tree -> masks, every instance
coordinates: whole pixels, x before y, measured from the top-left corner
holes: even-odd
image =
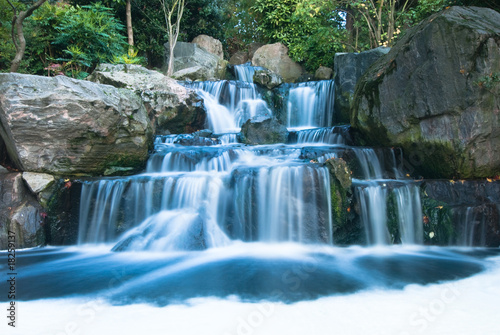
[[[167,76],[172,76],[174,69],[174,49],[179,35],[180,29],[180,24],[184,10],[185,6],[185,0],[171,0],[171,2],[168,0],[160,0],[163,10],[164,14],[168,32],[169,52],[169,58],[168,65]],[[174,18],[174,14],[176,14],[174,23],[171,22]]]
[[[7,0],[9,4],[13,10],[12,29],[11,31],[12,39],[16,49],[16,53],[14,58],[11,64],[10,72],[17,72],[21,61],[23,59],[26,46],[26,42],[23,31],[23,24],[24,20],[28,17],[47,0],[39,0],[34,4],[26,10],[20,11],[18,14],[18,11],[11,1]]]

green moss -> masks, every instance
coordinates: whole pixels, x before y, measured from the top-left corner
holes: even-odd
[[[333,225],[333,236],[334,244],[339,245],[345,245],[358,244],[361,242],[362,230],[359,222],[356,222],[354,212],[351,208],[353,195],[352,188],[351,171],[344,160],[340,159],[331,159],[324,163],[328,167],[330,174],[330,187],[331,205]]]
[[[392,244],[401,244],[401,234],[399,230],[399,215],[398,208],[395,195],[393,191],[388,191],[388,194],[386,200],[387,225]]]

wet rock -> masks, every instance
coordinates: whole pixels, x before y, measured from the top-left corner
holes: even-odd
[[[0,97],[0,119],[1,123],[0,134],[5,144],[9,157],[20,170],[25,171],[67,175],[82,174],[99,175],[112,166],[129,167],[137,171],[143,168],[148,156],[148,150],[152,143],[151,128],[146,111],[139,97],[131,91],[85,81],[77,80],[62,76],[46,77],[11,73],[0,75],[0,89],[3,93]]]
[[[478,178],[496,176],[500,168],[500,98],[500,13],[490,9],[474,7],[452,7],[430,17],[406,33],[387,54],[376,61],[358,83],[353,103],[352,124],[366,144],[386,146],[398,146],[403,148],[406,158],[425,178]]]
[[[262,70],[256,70],[253,79],[254,83],[255,83],[264,87],[265,87],[270,90],[277,86],[281,85],[283,82],[283,78],[279,75],[273,72],[266,69]]]
[[[500,246],[500,181],[477,180],[473,181],[469,180],[427,180],[422,183],[422,202],[424,226],[426,242],[430,244],[446,245],[479,246],[496,247]]]
[[[257,116],[250,119],[241,126],[241,138],[243,143],[252,145],[265,144],[286,143],[288,136],[288,129],[275,118],[267,116]]]
[[[376,60],[390,51],[390,48],[384,47],[380,47],[378,48],[359,53],[336,53],[334,58],[335,80],[335,106],[334,104],[335,114],[339,117],[339,121],[349,123],[350,121],[350,105],[353,98],[356,84],[360,78]]]

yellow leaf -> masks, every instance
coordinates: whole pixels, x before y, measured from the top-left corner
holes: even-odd
[[[441,209],[444,207],[442,206],[438,206],[435,208]]]
[[[489,182],[492,182],[493,180],[489,178],[487,178],[485,179]]]

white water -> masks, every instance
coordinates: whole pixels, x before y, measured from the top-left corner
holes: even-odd
[[[17,301],[18,315],[15,329],[2,322],[0,328],[2,334],[36,334],[41,335],[86,334],[100,335],[115,334],[131,335],[140,333],[193,335],[202,334],[226,335],[245,334],[295,334],[404,335],[424,334],[429,335],[469,335],[473,334],[496,335],[500,333],[500,325],[498,321],[498,298],[500,294],[500,257],[491,258],[487,271],[458,281],[424,285],[408,285],[403,290],[377,289],[364,291],[353,294],[324,297],[316,300],[288,304],[267,301],[245,302],[236,297],[220,298],[193,298],[182,303],[158,307],[146,304],[111,305],[105,300],[93,297]],[[120,280],[116,278],[111,285],[120,285]],[[301,284],[300,277],[293,284]]]
[[[287,127],[328,127],[332,125],[334,100],[334,80],[326,80],[324,81],[310,82],[291,85],[287,102]]]

